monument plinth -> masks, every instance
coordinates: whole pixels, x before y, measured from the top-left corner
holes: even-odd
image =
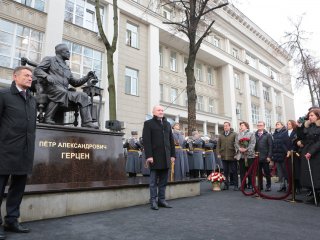
[[[28,184],[41,184],[64,183],[87,182],[97,181],[116,180],[126,179],[125,168],[125,161],[122,146],[122,133],[117,133],[85,128],[68,127],[64,126],[42,124],[38,124],[36,132],[35,152],[33,174],[29,177]]]

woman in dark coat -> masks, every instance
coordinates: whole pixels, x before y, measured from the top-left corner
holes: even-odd
[[[320,115],[319,110],[310,110],[307,116],[308,120],[304,124],[304,128],[303,133],[304,135],[302,140],[298,141],[298,145],[303,147],[301,153],[301,186],[309,189],[312,189],[311,178],[309,170],[308,162],[309,160],[312,175],[313,179],[314,187],[318,201],[319,203],[320,181]],[[313,203],[314,199],[314,195],[306,201]]]
[[[289,120],[287,123],[288,136],[287,143],[287,147],[288,151],[287,156],[290,156],[292,150],[293,152],[293,157],[294,170],[295,170],[292,177],[294,179],[295,183],[295,187],[297,192],[300,192],[301,190],[300,179],[300,168],[301,162],[300,157],[296,154],[298,150],[297,143],[297,130],[296,132],[297,127],[297,123],[293,120]]]
[[[288,174],[287,171],[285,163],[285,159],[288,151],[288,133],[283,123],[279,122],[276,122],[276,127],[275,131],[273,135],[272,156],[272,161],[276,164],[280,185],[280,189],[277,191],[286,191],[287,187]]]

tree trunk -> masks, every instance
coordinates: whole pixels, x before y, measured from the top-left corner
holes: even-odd
[[[107,52],[107,57],[108,75],[108,83],[109,101],[109,119],[111,120],[115,120],[117,119],[116,112],[116,92],[115,87],[114,68],[113,55],[114,53],[112,49],[108,49]]]

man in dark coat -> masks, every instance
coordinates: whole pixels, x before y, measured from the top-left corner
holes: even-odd
[[[36,102],[27,89],[31,86],[32,80],[32,72],[30,68],[22,66],[16,68],[13,73],[13,81],[10,88],[0,89],[0,157],[0,190],[1,188],[0,205],[1,205],[4,194],[5,187],[10,176],[10,184],[6,201],[6,215],[4,219],[4,230],[22,233],[30,232],[29,230],[21,225],[18,221],[20,214],[20,207],[27,179],[27,174],[31,174],[33,165],[34,149],[36,122]],[[2,227],[0,227],[0,239],[6,239]],[[2,223],[2,217],[0,216],[0,223]]]
[[[158,206],[163,207],[170,208],[171,206],[166,202],[165,197],[165,191],[168,179],[168,170],[171,166],[171,164],[175,159],[175,146],[170,124],[164,116],[164,112],[163,107],[159,106],[155,106],[153,109],[153,118],[144,122],[143,133],[144,146],[146,158],[148,163],[150,167],[150,197],[151,209],[158,210]],[[158,197],[158,203],[156,202]]]
[[[220,135],[219,135],[216,152],[217,151],[218,158],[222,159],[223,164],[224,174],[226,178],[226,183],[224,187],[224,191],[229,189],[229,179],[234,182],[234,190],[237,191],[238,189],[238,174],[237,161],[235,158],[236,151],[235,148],[235,143],[236,133],[233,132],[230,122],[224,122],[224,133]],[[232,175],[233,179],[230,179]]]
[[[55,124],[54,117],[59,107],[59,106],[68,107],[70,101],[79,105],[80,105],[80,112],[82,123],[81,127],[98,128],[98,126],[92,123],[92,118],[90,108],[91,102],[89,97],[85,92],[70,91],[68,90],[69,84],[75,87],[81,86],[95,75],[91,70],[85,77],[78,79],[74,78],[69,67],[65,61],[70,59],[70,53],[66,44],[58,44],[55,48],[56,56],[52,57],[45,57],[39,65],[34,69],[34,76],[41,81],[44,87],[44,91],[48,96],[49,100],[50,100],[46,108],[45,117],[45,122],[49,124]]]
[[[271,177],[269,165],[271,160],[272,154],[272,144],[273,146],[272,138],[271,134],[266,131],[265,128],[265,124],[263,121],[259,121],[257,125],[258,129],[255,134],[256,138],[256,142],[255,151],[259,153],[259,187],[261,191],[263,189],[262,172],[262,168],[267,182],[265,192],[271,191]]]

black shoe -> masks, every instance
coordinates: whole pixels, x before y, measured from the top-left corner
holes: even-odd
[[[159,207],[170,208],[172,208],[172,206],[170,206],[164,199],[163,201],[159,201],[158,204]]]
[[[306,195],[307,197],[312,196],[313,196],[313,191],[309,191]]]
[[[266,187],[265,192],[270,192],[271,190],[271,188],[270,187]]]
[[[0,226],[0,240],[4,240],[6,237],[5,233],[2,226]]]
[[[154,210],[159,210],[158,206],[156,202],[157,201],[151,201],[151,209]]]
[[[6,223],[4,225],[4,230],[7,231],[18,233],[29,233],[30,231],[30,229],[23,226],[17,221],[14,222],[10,224]]]
[[[277,189],[277,192],[286,192],[286,187],[285,186],[281,187],[278,191]]]

